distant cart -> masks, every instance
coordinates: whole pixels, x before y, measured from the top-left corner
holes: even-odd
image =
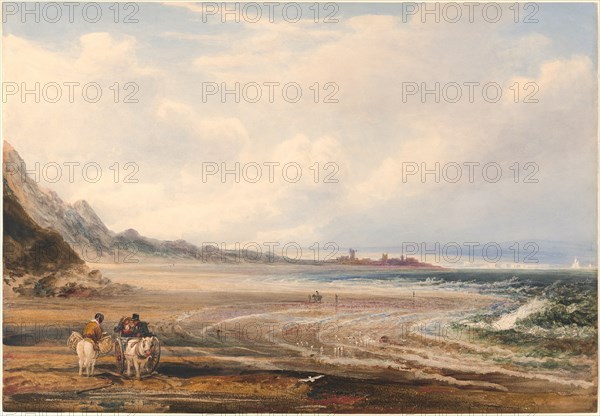
[[[125,351],[128,341],[135,338],[133,337],[124,337],[117,333],[115,336],[114,347],[114,351],[118,374],[123,374],[126,368]],[[149,359],[144,367],[144,371],[148,374],[152,374],[157,368],[159,364],[161,351],[160,348],[160,341],[156,336],[152,336],[152,347]]]

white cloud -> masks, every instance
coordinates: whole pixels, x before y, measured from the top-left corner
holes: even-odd
[[[70,80],[137,81],[140,85],[140,104],[130,105],[107,102],[48,105],[9,103],[5,108],[5,137],[29,160],[99,160],[107,166],[113,161],[135,160],[140,166],[140,185],[117,186],[107,178],[99,184],[49,184],[69,199],[86,198],[116,232],[129,226],[158,238],[188,238],[196,242],[276,240],[328,241],[341,236],[354,240],[339,243],[357,245],[369,241],[393,241],[398,229],[432,239],[472,229],[493,239],[509,239],[517,233],[529,233],[534,237],[587,238],[595,200],[589,194],[595,183],[596,92],[595,63],[587,56],[557,54],[553,37],[533,31],[513,32],[505,25],[428,25],[384,15],[364,15],[349,18],[327,28],[307,22],[295,24],[258,24],[222,26],[223,35],[191,33],[174,23],[172,31],[162,31],[161,38],[188,41],[172,47],[183,48],[189,64],[147,58],[165,52],[145,39],[113,33],[86,33],[63,52],[53,51],[36,42],[9,34],[4,36],[5,80]],[[527,187],[508,180],[499,184],[402,183],[403,162],[446,162],[500,162],[505,168],[515,161],[539,163],[541,183]],[[222,162],[234,163],[295,162],[303,166],[303,178],[297,184],[279,180],[274,183],[225,183],[201,180],[202,162]],[[296,82],[302,86],[303,100],[293,105],[276,96],[276,102],[240,103],[201,100],[201,83],[206,82]],[[485,102],[477,89],[474,103],[421,103],[417,96],[407,103],[402,100],[402,82],[442,82],[499,82],[504,96],[497,104]],[[569,205],[569,200],[554,192],[556,183],[584,199],[570,223],[546,223],[539,218],[554,219],[552,209]],[[511,84],[533,82],[539,87],[538,104],[513,103]],[[314,183],[311,167],[318,161],[322,182],[325,162],[336,162],[339,184]],[[335,82],[339,87],[337,104],[323,104],[325,82]],[[320,103],[313,101],[315,81],[319,83]],[[195,13],[200,11],[196,4],[177,4]],[[560,161],[572,163],[567,174]],[[543,202],[551,194],[553,205]]]

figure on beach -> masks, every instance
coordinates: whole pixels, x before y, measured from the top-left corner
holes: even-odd
[[[117,333],[124,337],[146,337],[153,336],[148,327],[148,323],[140,320],[139,314],[133,313],[131,317],[123,317],[115,327],[113,331]]]
[[[104,342],[101,324],[104,319],[103,313],[96,313],[93,320],[87,323],[82,331],[83,335],[74,332],[69,339],[68,344],[70,348],[75,350],[78,356],[79,366],[79,376],[83,375],[84,368],[88,377],[94,375],[94,369],[96,360],[101,350],[100,345],[101,339],[105,347],[108,342]],[[112,345],[109,340],[107,345]]]
[[[85,326],[82,332],[83,338],[91,342],[93,346],[95,351],[99,351],[98,343],[103,335],[101,324],[104,319],[104,315],[101,313],[96,313],[93,320],[89,321]]]
[[[321,303],[322,297],[322,295],[320,295],[318,289],[311,297],[313,302],[317,303]]]

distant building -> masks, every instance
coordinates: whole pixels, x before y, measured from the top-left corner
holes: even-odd
[[[382,253],[382,258],[380,259],[384,262],[386,262],[388,259],[388,254],[386,253]]]
[[[349,252],[350,260],[353,261],[356,259],[356,250],[355,250],[351,248],[350,247]]]

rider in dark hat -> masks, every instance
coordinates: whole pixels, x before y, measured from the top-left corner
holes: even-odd
[[[152,336],[148,328],[148,324],[146,322],[140,321],[140,317],[138,313],[133,313],[131,317],[122,318],[118,325],[115,327],[115,331],[120,333],[123,337],[143,337]]]
[[[134,336],[139,337],[144,337],[153,336],[153,334],[149,331],[148,324],[148,323],[140,320],[139,314],[135,313],[133,314],[132,315],[132,321],[135,322],[135,328],[136,328]]]

